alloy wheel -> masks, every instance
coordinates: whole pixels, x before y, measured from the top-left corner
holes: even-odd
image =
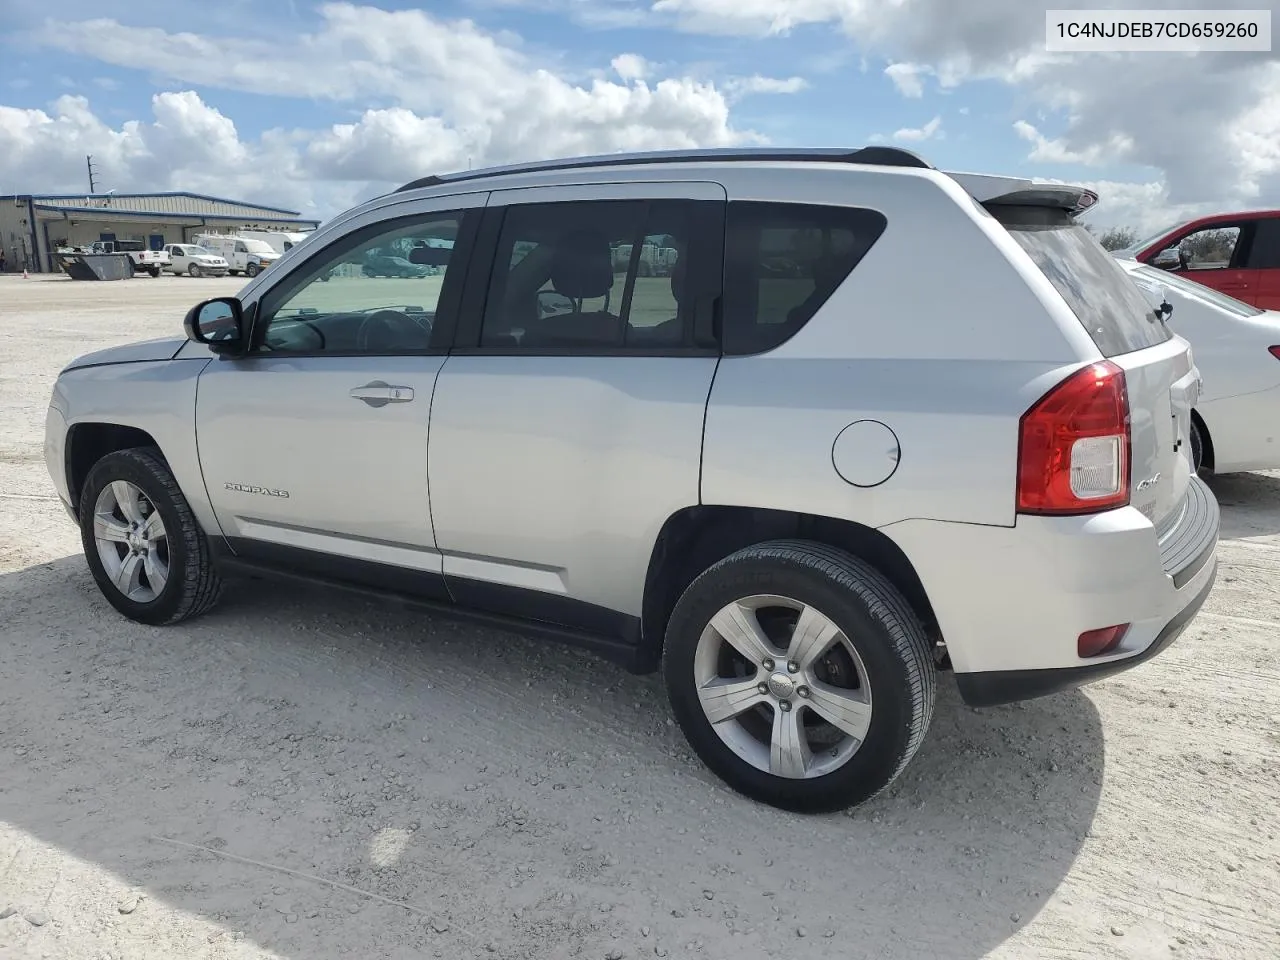
[[[703,712],[718,736],[737,756],[760,771],[788,779],[807,779],[827,775],[845,765],[865,741],[872,720],[872,696],[867,671],[851,639],[828,617],[814,606],[780,595],[754,595],[729,603],[713,616],[699,638],[694,658],[695,685]]]
[[[155,505],[137,485],[125,480],[116,480],[103,487],[96,500],[93,521],[93,537],[104,570],[116,589],[127,598],[138,603],[152,602],[162,593],[169,578],[170,553],[165,525]]]

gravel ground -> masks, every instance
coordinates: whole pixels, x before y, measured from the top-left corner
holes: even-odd
[[[634,678],[580,653],[340,596],[265,583],[242,584],[213,614],[178,628],[151,629],[120,619],[97,594],[42,463],[43,418],[51,384],[62,364],[88,349],[178,331],[184,309],[200,297],[236,291],[240,281],[165,277],[106,283],[0,277],[0,921],[0,958],[166,958],[719,958],[1273,958],[1280,954],[1280,721],[1275,650],[1280,619],[1280,475],[1252,474],[1215,480],[1225,519],[1219,584],[1191,630],[1162,658],[1116,679],[1023,705],[980,711],[965,708],[945,679],[929,741],[892,791],[848,814],[805,818],[754,805],[728,792],[689,755],[654,677]]]

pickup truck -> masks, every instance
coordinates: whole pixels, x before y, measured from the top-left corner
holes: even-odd
[[[134,273],[147,272],[153,277],[159,277],[162,271],[172,260],[167,252],[147,249],[141,241],[119,240],[115,241],[96,241],[90,245],[90,253],[126,253],[132,262]]]

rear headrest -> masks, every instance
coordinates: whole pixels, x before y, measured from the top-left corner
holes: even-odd
[[[681,294],[684,281],[687,271],[686,259],[682,250],[678,250],[677,257],[672,269],[670,284],[671,293],[677,304],[681,304]]]
[[[593,231],[578,231],[562,235],[557,242],[551,265],[550,278],[555,291],[572,299],[591,299],[605,296],[612,288],[614,277],[610,244],[603,234]]]

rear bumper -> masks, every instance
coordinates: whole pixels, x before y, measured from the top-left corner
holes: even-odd
[[[957,686],[964,702],[975,707],[990,706],[1032,699],[1081,686],[1130,669],[1157,656],[1179,638],[1207,600],[1216,579],[1216,559],[1207,581],[1193,600],[1169,621],[1149,646],[1140,653],[1123,659],[1066,668],[1031,670],[994,671],[956,675]]]
[[[1138,665],[1174,641],[1203,605],[1216,576],[1219,509],[1210,489],[1193,477],[1176,516],[1158,530],[1136,508],[1128,507],[1088,517],[1019,517],[1013,528],[911,521],[882,529],[899,544],[915,567],[931,603],[965,700],[980,705],[1030,698],[1081,684]],[[1081,659],[1077,649],[1079,634],[1119,624],[1130,624],[1119,646],[1109,654]]]

